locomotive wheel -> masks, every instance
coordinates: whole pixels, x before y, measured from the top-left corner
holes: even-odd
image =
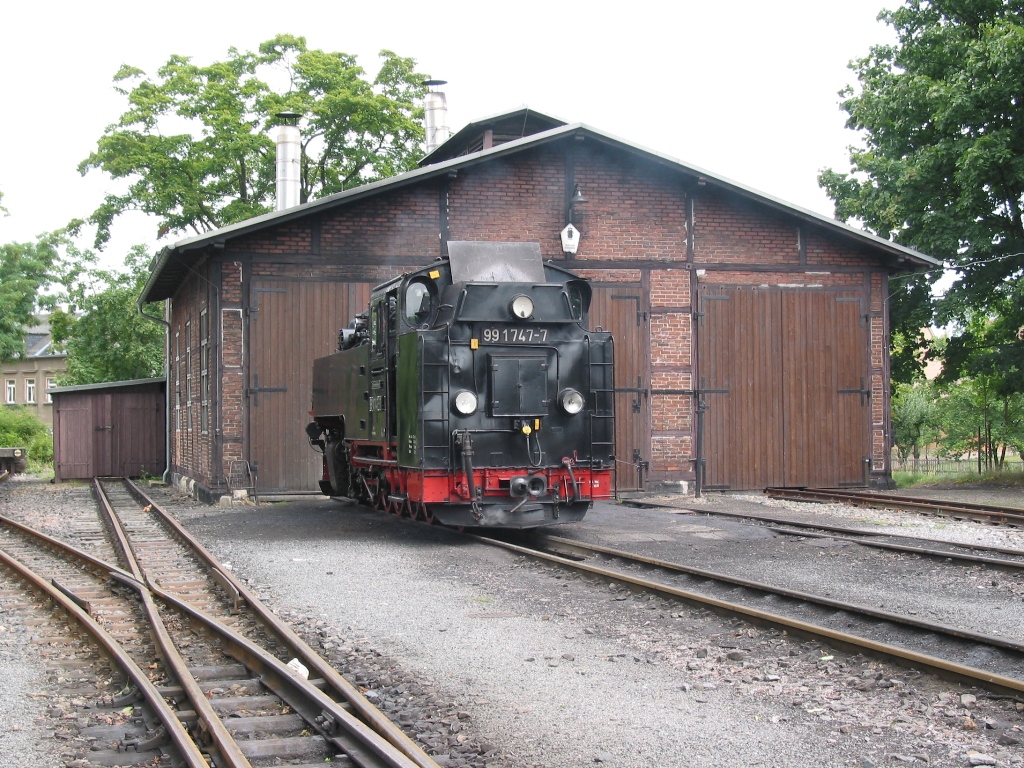
[[[418,511],[416,503],[407,498],[403,503],[401,512],[402,516],[406,516],[413,520],[418,519]]]
[[[388,511],[396,516],[400,517],[403,515],[404,507],[403,502],[399,500],[390,500],[389,498],[387,507]]]
[[[418,506],[418,515],[420,519],[429,524],[433,524],[435,521],[434,516],[430,508],[425,504],[421,502]]]

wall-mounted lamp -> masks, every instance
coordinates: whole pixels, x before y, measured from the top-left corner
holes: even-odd
[[[575,205],[587,203],[588,199],[584,195],[580,189],[579,184],[575,184],[573,194],[566,206],[566,210],[565,217],[566,225],[560,234],[563,252],[570,256],[576,254],[579,246],[581,232],[572,224],[572,216]]]
[[[565,219],[567,223],[571,223],[573,210],[576,205],[589,202],[582,192],[578,183],[574,188],[573,194],[567,206]]]

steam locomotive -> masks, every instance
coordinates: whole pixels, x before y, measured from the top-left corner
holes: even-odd
[[[592,290],[586,280],[550,263],[543,263],[538,243],[449,242],[449,257],[375,287],[368,310],[355,318],[351,328],[339,331],[338,352],[313,361],[312,422],[306,427],[311,444],[323,453],[322,493],[334,497],[348,497],[393,513],[452,526],[526,528],[581,520],[595,500],[611,497],[614,448],[613,340],[608,332],[586,330]]]

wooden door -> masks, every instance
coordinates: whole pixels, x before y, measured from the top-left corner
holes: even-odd
[[[369,283],[305,282],[281,280],[261,280],[253,282],[250,298],[249,325],[249,380],[247,395],[249,424],[248,453],[250,466],[256,466],[260,491],[314,491],[322,474],[321,456],[310,447],[304,429],[309,420],[313,360],[336,351],[338,330],[348,326],[353,316],[367,307],[370,291]]]
[[[698,378],[704,412],[701,440],[705,489],[755,489],[777,485],[829,487],[866,484],[865,459],[870,453],[869,401],[867,396],[868,342],[860,292],[817,291],[719,286],[699,287]]]
[[[93,394],[92,399],[93,439],[93,464],[92,471],[94,476],[119,476],[113,464],[113,437],[114,429],[112,417],[112,400],[110,394]]]
[[[867,484],[866,461],[870,454],[870,441],[867,326],[859,292],[810,292],[780,291],[784,343],[783,347],[784,390],[786,422],[784,452],[785,475],[782,484],[788,486],[834,487]]]
[[[618,284],[594,284],[589,326],[595,329],[599,326],[613,334],[615,358],[616,477],[618,490],[638,490],[644,485],[650,454],[650,376],[647,353],[649,346],[647,322],[648,304],[646,295],[641,287]]]
[[[709,489],[746,489],[781,484],[783,477],[783,456],[780,443],[784,422],[780,383],[782,379],[780,305],[774,293],[758,290],[732,290],[722,286],[710,286],[699,293],[698,335],[699,339],[699,387],[703,393],[698,407],[703,408],[702,463],[697,469],[703,472],[703,487]]]
[[[94,422],[90,394],[63,393],[56,396],[54,433],[55,449],[55,475],[58,481],[73,479],[87,479],[94,476],[93,467]]]
[[[165,430],[164,397],[161,391],[147,392],[124,392],[116,395],[112,417],[112,469],[118,476],[138,477],[144,474],[159,476],[165,468]]]

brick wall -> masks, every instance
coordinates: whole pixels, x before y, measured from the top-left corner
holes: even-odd
[[[806,228],[806,264],[811,268],[817,267],[839,266],[868,267],[877,265],[877,256],[873,257],[868,249],[834,237],[817,228]]]
[[[703,263],[772,264],[799,264],[800,258],[799,230],[796,224],[765,209],[757,208],[737,197],[730,196],[702,187],[694,198],[694,262]]]
[[[543,259],[562,258],[560,232],[564,226],[564,203],[565,168],[562,153],[556,149],[540,148],[506,160],[502,158],[461,171],[450,183],[448,201],[450,240],[463,240],[540,242]]]
[[[227,251],[228,255],[287,257],[337,265],[339,260],[392,259],[399,255],[410,263],[427,263],[441,254],[439,238],[442,200],[440,183],[434,183],[394,190],[374,197],[355,201],[345,207],[333,209],[329,214],[314,214],[267,229],[245,235],[229,242]]]
[[[586,142],[576,150],[575,179],[589,201],[574,208],[573,222],[581,230],[581,245],[577,258],[603,260],[638,260],[671,262],[685,259],[687,234],[686,196],[680,179],[635,156],[622,154],[591,142]]]
[[[686,394],[666,394],[665,390],[689,390],[693,388],[693,332],[691,297],[692,272],[688,269],[652,270],[650,274],[651,412],[652,437],[651,450],[651,471],[655,479],[693,479],[693,419],[694,397]]]
[[[208,266],[204,266],[188,277],[171,302],[170,323],[170,384],[167,394],[170,411],[171,470],[207,479],[211,474],[213,428],[203,430],[201,421],[204,383],[202,356],[207,353],[211,362],[215,359],[217,345],[213,336],[208,298],[209,274]],[[216,376],[212,365],[207,372],[208,394],[213,397]],[[205,328],[208,334],[204,342],[202,332]]]

